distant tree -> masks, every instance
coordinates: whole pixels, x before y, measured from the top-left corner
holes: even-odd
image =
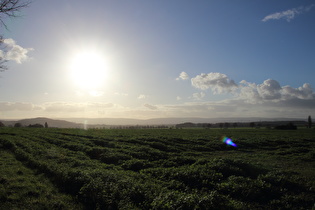
[[[254,128],[255,127],[255,123],[253,122],[252,122],[248,125],[250,125],[250,127]]]
[[[41,124],[37,123],[35,124],[31,124],[27,127],[37,128],[41,128],[45,127]]]
[[[48,128],[48,124],[49,123],[45,122],[45,128]]]
[[[233,127],[235,128],[239,125],[236,123],[237,122],[233,123]]]
[[[7,25],[5,24],[4,19],[7,17],[11,18],[18,17],[18,12],[22,9],[26,7],[31,3],[30,1],[22,0],[0,0],[0,27],[1,25],[4,26],[7,30]],[[4,64],[8,61],[1,55],[0,56],[0,71],[3,71],[7,69],[7,66]],[[3,38],[0,34],[0,47],[3,43]]]
[[[223,128],[224,123],[223,125],[223,123],[219,123],[219,127],[222,128]]]
[[[0,127],[5,127],[4,122],[3,124],[0,120]]]
[[[291,122],[286,125],[281,125],[275,126],[275,129],[282,130],[297,130],[297,126],[295,125]]]
[[[308,128],[311,128],[312,126],[312,120],[311,116],[308,116]]]
[[[229,128],[230,127],[230,123],[226,122],[225,121],[224,126],[225,128]]]
[[[0,0],[0,23],[7,28],[6,24],[5,24],[4,20],[6,17],[13,18],[20,16],[17,14],[20,10],[29,6],[31,2],[32,1],[18,0]]]
[[[186,123],[176,124],[177,129],[178,128],[187,127],[185,128],[190,127],[196,127],[196,125],[194,123],[190,122],[184,122]]]
[[[22,127],[22,124],[20,123],[15,123],[14,126],[14,127],[18,128],[16,127]]]

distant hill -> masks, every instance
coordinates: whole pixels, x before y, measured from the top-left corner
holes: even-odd
[[[31,124],[40,124],[44,125],[46,121],[49,127],[68,128],[83,128],[83,125],[78,123],[71,122],[63,120],[59,120],[47,118],[31,118],[31,119],[13,120],[5,120],[1,121],[6,125],[4,126],[14,126],[15,123],[21,123],[23,127],[24,126],[27,126]]]
[[[198,123],[209,123],[232,122],[248,122],[271,121],[304,121],[307,119],[295,118],[263,118],[255,117],[253,118],[155,118],[142,120],[140,119],[118,118],[64,118],[63,120],[69,121],[82,124],[97,125],[174,125],[187,122]]]
[[[36,118],[17,120],[0,120],[2,122],[7,126],[14,126],[15,123],[20,123],[24,126],[27,126],[31,124],[40,124],[44,125],[46,121],[49,127],[68,128],[84,128],[87,124],[89,128],[96,127],[123,125],[165,125],[172,126],[178,124],[190,122],[191,123],[213,123],[236,122],[242,123],[251,122],[279,122],[302,121],[306,121],[306,119],[296,118],[257,118],[259,117],[251,118],[159,118],[147,119],[143,120],[141,119],[119,118],[73,118],[53,119],[41,117],[42,118]]]

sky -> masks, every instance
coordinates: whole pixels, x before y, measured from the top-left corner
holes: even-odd
[[[244,0],[240,1],[216,0],[189,1],[185,0],[131,0],[87,0],[33,0],[29,7],[21,10],[18,18],[4,18],[7,28],[0,26],[0,33],[5,40],[0,48],[0,56],[7,60],[8,71],[0,72],[0,119],[17,119],[38,117],[61,118],[132,118],[143,119],[173,117],[201,117],[205,118],[256,117],[277,118],[282,117],[307,119],[309,115],[315,116],[315,37],[315,2],[311,0]]]

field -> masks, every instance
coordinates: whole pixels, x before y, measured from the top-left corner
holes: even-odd
[[[135,129],[115,129],[93,130],[40,128],[0,128],[0,209],[313,209],[315,202],[315,129],[301,129],[289,131],[266,129]],[[239,147],[234,147],[224,144],[221,140],[222,135],[230,137]]]

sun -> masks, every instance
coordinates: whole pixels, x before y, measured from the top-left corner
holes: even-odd
[[[108,75],[108,66],[104,57],[102,53],[95,51],[82,51],[84,52],[79,52],[74,55],[71,59],[70,64],[70,76],[72,81],[79,87],[83,89],[92,90],[99,88],[104,85],[106,79]]]

